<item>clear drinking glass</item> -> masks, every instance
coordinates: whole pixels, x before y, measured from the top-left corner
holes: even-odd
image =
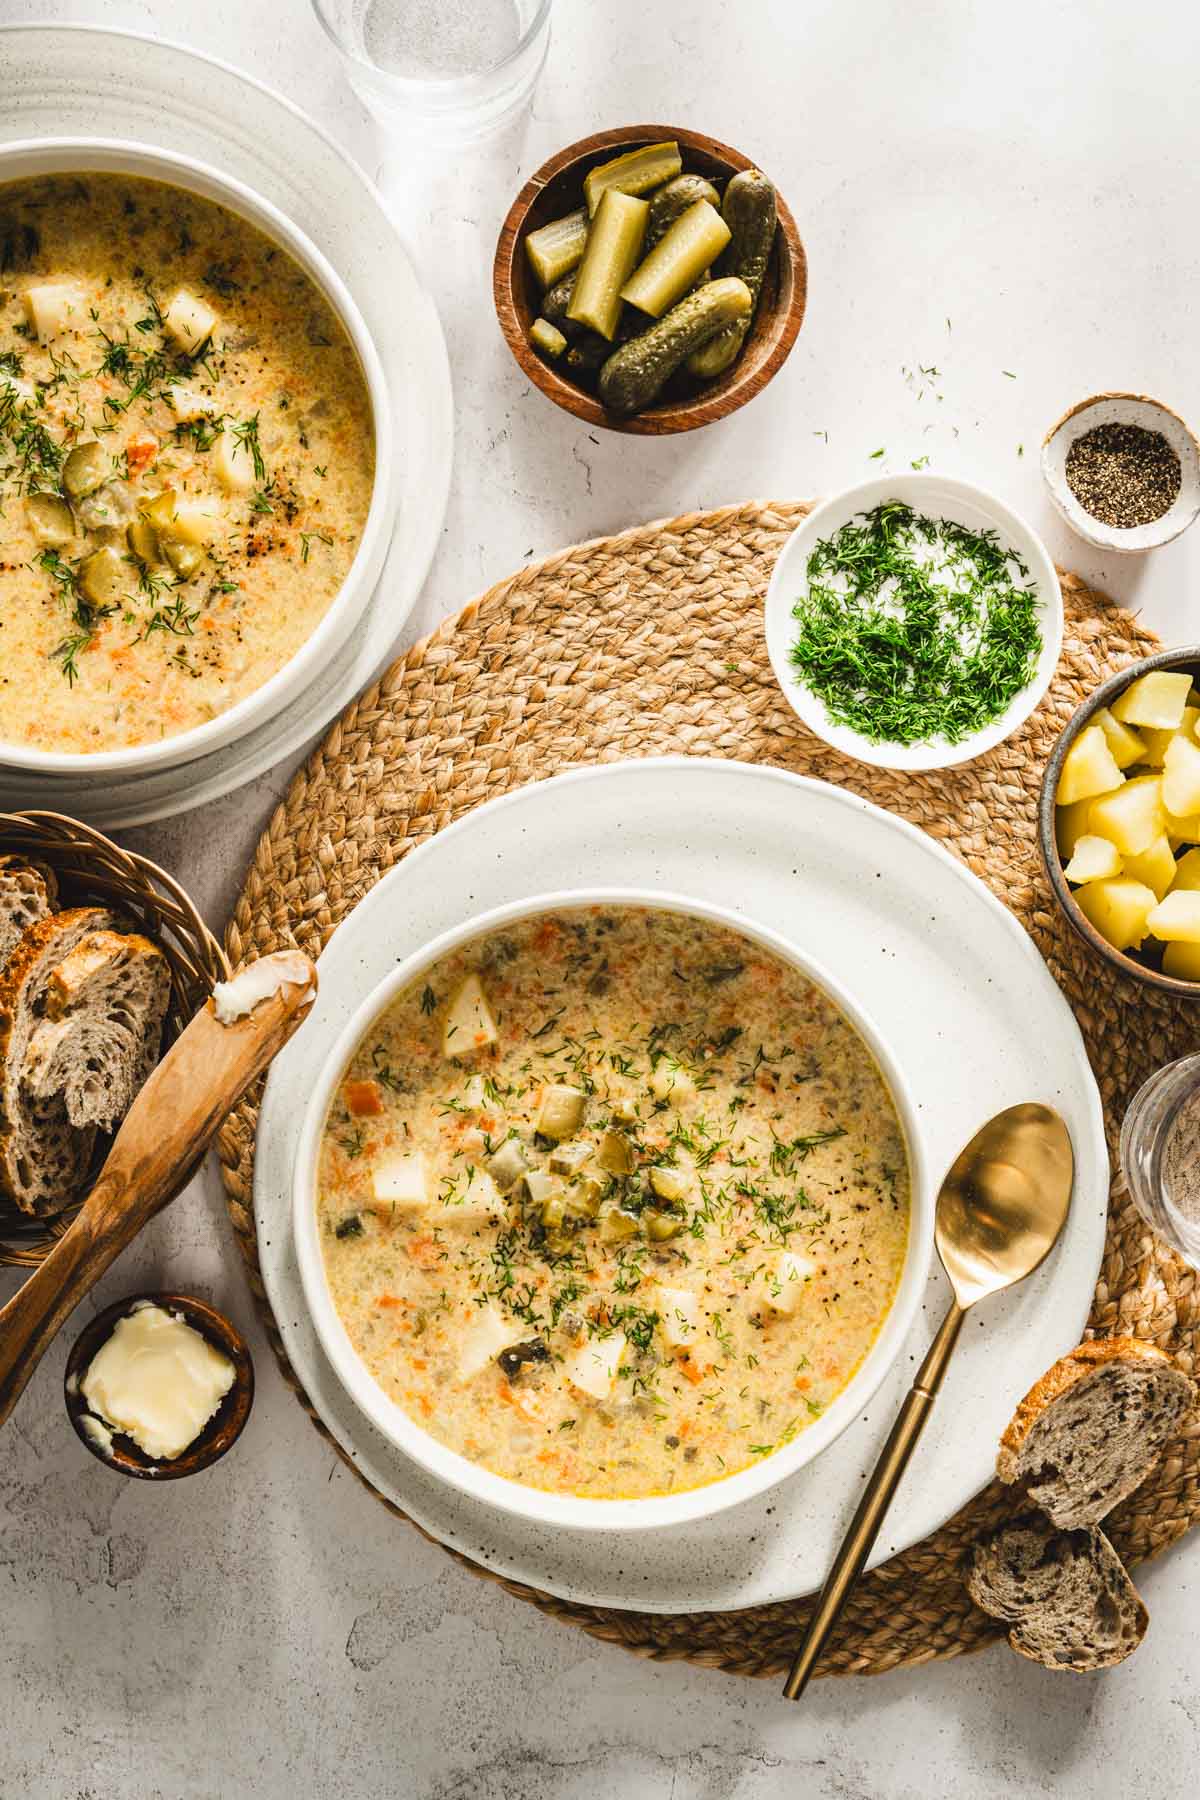
[[[316,16],[345,60],[348,78],[364,102],[387,129],[430,142],[465,142],[499,128],[529,102],[548,50],[552,0],[313,0]]]
[[[1167,1064],[1144,1083],[1132,1101],[1123,1121],[1120,1144],[1121,1166],[1133,1200],[1150,1225],[1191,1267],[1200,1268],[1200,1053]]]

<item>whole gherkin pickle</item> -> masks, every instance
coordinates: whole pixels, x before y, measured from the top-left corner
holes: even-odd
[[[703,176],[686,172],[653,192],[649,199],[650,209],[643,251],[647,256],[678,217],[699,200],[704,200],[717,209],[722,204],[717,189]]]
[[[740,352],[752,322],[770,258],[777,226],[776,194],[773,185],[758,169],[740,171],[727,185],[721,213],[732,235],[721,261],[720,272],[743,279],[753,298],[750,315],[718,334],[688,359],[688,373],[703,379],[713,379],[730,367]]]
[[[752,303],[749,288],[737,277],[722,277],[696,288],[646,331],[614,351],[600,371],[598,387],[600,399],[609,410],[626,416],[651,405],[672,373],[697,349],[724,328],[750,317]]]

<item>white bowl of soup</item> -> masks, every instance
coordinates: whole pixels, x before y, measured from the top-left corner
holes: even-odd
[[[915,1109],[903,1074],[862,1006],[807,953],[747,919],[684,896],[614,890],[550,895],[502,907],[454,929],[403,962],[350,1018],[306,1107],[296,1161],[294,1232],[303,1288],[322,1345],[345,1389],[388,1439],[449,1485],[515,1515],[573,1528],[655,1528],[707,1516],[760,1493],[811,1461],[858,1415],[899,1351],[926,1283],[933,1215]]]
[[[6,549],[0,568],[0,762],[13,768],[86,777],[183,763],[229,743],[297,698],[353,631],[382,569],[392,525],[392,419],[382,367],[360,312],[341,279],[319,251],[269,202],[205,164],[140,144],[77,139],[12,143],[0,148],[0,482]]]

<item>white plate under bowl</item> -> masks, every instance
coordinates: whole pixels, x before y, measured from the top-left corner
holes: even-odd
[[[873,766],[916,771],[951,767],[972,759],[1009,737],[1032,714],[1049,685],[1061,651],[1063,616],[1060,584],[1049,552],[1027,523],[996,497],[970,483],[932,473],[920,472],[873,479],[828,499],[812,510],[787,540],[775,564],[768,589],[764,617],[767,647],[773,670],[789,704],[808,728],[838,751]],[[889,500],[898,500],[925,514],[950,520],[974,531],[995,530],[1003,544],[1015,551],[1026,565],[1035,584],[1042,648],[1034,675],[995,722],[956,744],[942,738],[907,746],[890,742],[872,743],[850,727],[833,722],[821,700],[800,680],[789,659],[796,632],[792,608],[807,588],[807,562],[818,541],[832,535],[853,518]]]
[[[812,949],[763,926],[744,909],[736,911],[662,888],[616,888],[605,884],[529,896],[454,924],[401,962],[358,1008],[329,1052],[321,1077],[308,1089],[295,1165],[294,1237],[307,1310],[315,1323],[324,1353],[369,1421],[427,1472],[467,1496],[548,1528],[643,1531],[699,1520],[763,1494],[820,1455],[865,1407],[902,1347],[926,1287],[933,1240],[933,1200],[920,1122],[904,1070],[855,991],[833,977]],[[666,1494],[606,1500],[551,1492],[496,1474],[445,1445],[425,1429],[378,1384],[359,1355],[330,1295],[317,1206],[320,1154],[330,1103],[355,1053],[399,994],[412,987],[448,953],[521,918],[596,906],[644,908],[706,920],[750,940],[807,977],[831,1001],[863,1041],[892,1100],[907,1149],[911,1191],[910,1230],[897,1291],[881,1328],[852,1379],[815,1421],[783,1447],[722,1480]]]
[[[1017,1400],[1056,1358],[1079,1341],[1103,1251],[1109,1173],[1099,1097],[1072,1013],[1018,922],[964,866],[923,833],[844,790],[758,765],[672,757],[577,770],[482,806],[411,853],[367,895],[326,947],[314,1015],[274,1062],[261,1107],[253,1188],[259,1255],[268,1294],[290,1359],[323,1420],[371,1482],[429,1532],[493,1570],[581,1602],[656,1610],[725,1609],[795,1597],[819,1586],[911,1377],[950,1298],[947,1283],[936,1270],[902,1353],[860,1418],[816,1460],[768,1494],[708,1520],[636,1536],[556,1529],[513,1518],[442,1485],[392,1445],[360,1413],[322,1353],[305,1305],[292,1241],[291,1210],[298,1127],[296,1096],[310,1092],[351,1015],[401,958],[473,914],[544,891],[611,884],[665,888],[738,911],[810,949],[831,974],[860,996],[908,1074],[934,1182],[985,1118],[1022,1099],[1051,1103],[1065,1116],[1076,1149],[1076,1187],[1070,1219],[1058,1249],[1026,1284],[972,1313],[943,1393],[876,1547],[878,1561],[935,1530],[992,1477],[997,1439]]]
[[[78,778],[0,769],[0,809],[34,806],[79,814],[106,831],[165,817],[221,796],[269,769],[314,738],[382,668],[418,596],[439,538],[449,490],[454,422],[448,362],[437,312],[376,189],[323,130],[286,100],[242,73],[186,48],[134,35],[84,27],[31,25],[0,28],[0,143],[35,137],[93,136],[134,139],[210,163],[272,202],[306,234],[336,268],[363,315],[384,368],[393,408],[395,530],[382,576],[355,633],[286,709],[238,741],[179,767],[106,777],[82,788]]]

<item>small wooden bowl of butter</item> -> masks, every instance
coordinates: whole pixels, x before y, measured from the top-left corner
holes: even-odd
[[[254,1371],[248,1346],[232,1323],[204,1301],[179,1293],[156,1293],[129,1297],[100,1312],[81,1333],[70,1352],[64,1377],[67,1412],[79,1438],[100,1461],[126,1475],[159,1481],[177,1479],[211,1466],[233,1445],[246,1423],[254,1398]]]

